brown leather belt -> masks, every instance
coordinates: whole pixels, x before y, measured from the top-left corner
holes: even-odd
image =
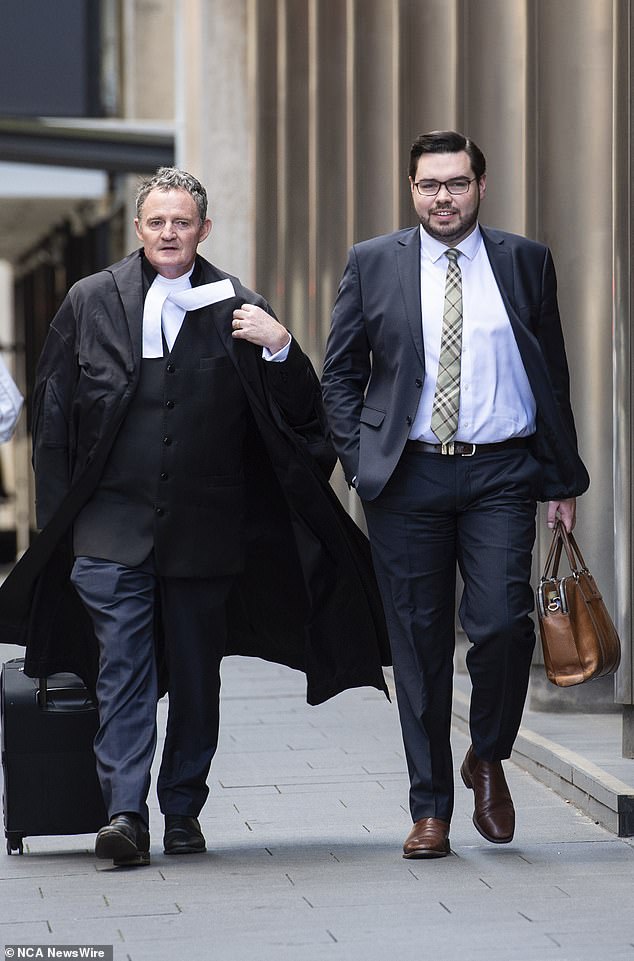
[[[528,438],[512,438],[505,441],[495,443],[475,444],[458,441],[452,441],[446,444],[434,444],[410,439],[406,443],[406,450],[413,452],[438,454],[443,455],[469,457],[481,453],[494,452],[509,449],[525,449],[528,445]]]

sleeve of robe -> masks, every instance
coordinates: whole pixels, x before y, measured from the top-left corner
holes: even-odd
[[[35,476],[37,526],[41,529],[47,524],[69,491],[72,469],[71,433],[70,428],[72,401],[78,374],[78,367],[75,343],[75,321],[73,307],[68,296],[51,324],[38,364],[33,399],[32,421],[33,447],[33,465]]]
[[[309,358],[304,354],[295,338],[293,338],[287,359],[280,363],[264,362],[268,388],[281,417],[290,428],[303,447],[317,464],[324,475],[329,478],[335,466],[336,458],[331,442],[322,400],[319,380]]]

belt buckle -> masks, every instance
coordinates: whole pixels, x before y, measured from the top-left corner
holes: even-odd
[[[468,444],[465,442],[457,442],[451,441],[447,443],[441,444],[441,454],[453,456],[454,455],[465,457],[472,457],[475,453],[477,444]],[[456,451],[456,444],[462,445],[464,447],[470,446],[472,450],[468,453],[461,451]]]

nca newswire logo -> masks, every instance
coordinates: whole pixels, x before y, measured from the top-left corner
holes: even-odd
[[[20,959],[90,959],[90,961],[113,961],[113,945],[48,945],[5,945],[4,957],[13,961]]]

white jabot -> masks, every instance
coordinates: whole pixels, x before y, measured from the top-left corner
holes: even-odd
[[[191,272],[173,280],[157,274],[145,298],[143,318],[143,346],[142,357],[147,358],[163,357],[162,330],[170,351],[182,325],[186,312],[210,305],[235,296],[235,291],[231,280],[227,279],[191,288],[190,278]]]
[[[480,229],[476,229],[458,245],[462,278],[463,308],[461,381],[459,419],[455,440],[476,443],[491,443],[532,434],[535,430],[536,406],[509,318],[490,264]],[[425,376],[418,409],[409,437],[437,444],[437,439],[431,429],[431,418],[440,351],[444,293],[447,268],[446,246],[421,229],[421,296],[423,337],[425,357]]]

